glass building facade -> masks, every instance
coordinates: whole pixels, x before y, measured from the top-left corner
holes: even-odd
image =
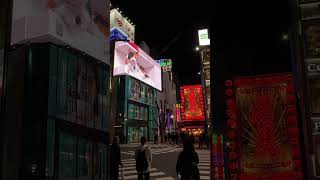
[[[116,135],[120,136],[123,143],[130,143],[139,142],[140,138],[143,136],[147,138],[150,141],[154,139],[154,130],[158,128],[158,124],[157,122],[158,118],[157,105],[157,91],[153,88],[135,79],[128,76],[124,76],[119,79],[120,84],[119,93],[118,108],[117,112],[118,116],[118,124],[122,124],[116,130]]]
[[[49,43],[41,44],[22,45],[11,51],[8,57],[8,72],[6,88],[7,92],[5,98],[6,111],[4,115],[4,140],[7,144],[4,153],[9,155],[5,161],[8,165],[3,170],[5,179],[36,179],[41,177],[47,179],[72,180],[109,180],[109,135],[111,127],[110,114],[110,69],[108,65],[101,63],[92,57],[86,56],[70,48],[57,46]]]
[[[85,57],[74,54],[65,49],[54,46],[50,46],[49,71],[48,106],[48,127],[47,143],[50,148],[48,148],[48,175],[53,175],[54,162],[52,160],[55,154],[52,151],[55,142],[54,137],[58,137],[59,147],[57,153],[59,157],[58,165],[58,175],[59,179],[81,179],[90,180],[96,179],[107,180],[107,142],[97,141],[88,134],[78,133],[74,134],[67,131],[54,131],[55,121],[64,121],[72,124],[77,125],[81,128],[99,132],[102,134],[107,132],[110,119],[110,107],[109,84],[110,79],[109,68],[100,64],[96,63]],[[58,133],[56,136],[54,133]]]

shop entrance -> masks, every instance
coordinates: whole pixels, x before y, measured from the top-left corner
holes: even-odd
[[[58,158],[58,163],[57,161],[58,169],[56,176],[61,180],[108,180],[108,166],[107,168],[108,160],[108,148],[106,144],[101,143],[82,137],[73,135],[66,133],[60,132],[59,137],[59,146],[57,154]]]
[[[148,128],[146,127],[128,127],[128,136],[127,134],[128,140],[127,138],[129,144],[130,143],[136,143],[140,142],[140,138],[143,136],[147,138],[148,132]]]

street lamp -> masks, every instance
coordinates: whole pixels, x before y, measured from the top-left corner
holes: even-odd
[[[287,41],[288,39],[288,34],[283,34],[282,36],[282,40]]]
[[[198,46],[194,49],[197,51],[201,50],[200,49]]]
[[[175,118],[173,117],[175,116],[171,115],[171,119]]]

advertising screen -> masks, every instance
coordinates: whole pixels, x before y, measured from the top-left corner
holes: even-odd
[[[123,75],[127,75],[135,78],[155,88],[160,91],[162,90],[161,68],[159,64],[158,64],[147,54],[142,50],[134,43],[121,41],[117,41],[115,44],[114,63],[113,74],[114,76]]]
[[[104,1],[98,0],[13,0],[13,6],[11,44],[17,44],[29,42],[33,43],[52,42],[61,45],[68,45],[93,57],[105,63],[109,64],[109,47],[110,19],[109,14],[110,4],[109,0]]]
[[[182,86],[181,89],[181,106],[182,120],[184,121],[201,120],[205,120],[205,116],[203,98],[202,89],[201,85],[193,85],[189,86]]]
[[[134,42],[135,36],[135,29],[133,25],[125,18],[124,18],[118,10],[114,9],[112,9],[110,13],[110,17],[111,31],[116,28],[117,29],[127,36],[129,41]]]
[[[176,120],[177,122],[181,122],[181,105],[180,104],[176,104]]]
[[[203,30],[198,30],[199,41],[199,45],[201,46],[205,46],[210,45],[210,41],[208,33],[208,29],[201,29]]]
[[[170,59],[163,59],[159,60],[156,60],[157,63],[160,64],[160,65],[162,69],[162,70],[166,72],[171,71],[172,67],[172,60]]]

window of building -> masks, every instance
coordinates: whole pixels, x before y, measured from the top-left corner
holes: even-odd
[[[110,124],[110,113],[109,78],[109,71],[107,68],[81,56],[77,56],[62,48],[51,46],[50,51],[49,89],[48,103],[49,109],[48,113],[53,116],[59,119],[64,120],[105,131]]]
[[[93,180],[98,179],[103,180],[107,180],[108,166],[108,159],[107,152],[108,154],[108,149],[107,145],[93,142],[85,138],[80,137],[71,135],[66,133],[61,133],[59,139],[59,166],[58,179],[69,180]]]

